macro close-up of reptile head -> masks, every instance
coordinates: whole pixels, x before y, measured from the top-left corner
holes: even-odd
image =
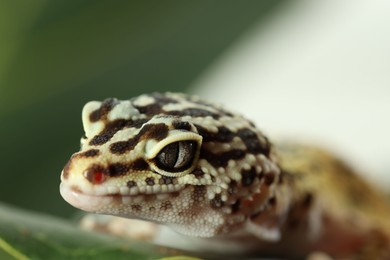
[[[128,100],[107,99],[102,102],[93,101],[86,104],[83,109],[82,118],[85,135],[81,140],[81,150],[71,156],[61,175],[61,195],[72,205],[86,211],[132,218],[144,219],[170,225],[182,233],[206,237],[229,232],[236,226],[241,225],[249,215],[264,209],[274,197],[275,184],[279,177],[279,170],[273,159],[271,145],[267,139],[252,123],[241,116],[225,110],[219,106],[209,104],[194,97],[171,93],[163,94],[144,95]],[[227,221],[231,225],[224,225]]]

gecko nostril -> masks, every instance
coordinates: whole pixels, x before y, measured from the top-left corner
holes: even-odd
[[[99,184],[103,183],[106,179],[105,169],[103,167],[94,165],[96,166],[91,167],[83,172],[83,176],[90,182],[94,184]]]

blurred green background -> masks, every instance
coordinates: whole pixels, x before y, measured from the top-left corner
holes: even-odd
[[[239,37],[247,30],[275,11],[282,1],[262,0],[178,1],[110,1],[106,0],[62,1],[35,0],[31,1],[6,1],[0,1],[0,135],[1,139],[0,201],[26,208],[62,216],[70,216],[75,210],[62,200],[58,191],[60,172],[71,154],[78,150],[79,139],[82,134],[81,119],[81,109],[86,101],[111,97],[125,99],[145,92],[160,91],[189,91],[185,88],[199,75]]]

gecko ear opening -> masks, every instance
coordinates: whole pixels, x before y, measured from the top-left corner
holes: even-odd
[[[171,130],[166,138],[157,143],[150,143],[147,146],[149,161],[152,168],[154,170],[159,174],[171,177],[175,177],[182,176],[190,172],[195,168],[199,155],[202,138],[200,135],[192,132],[179,130]]]

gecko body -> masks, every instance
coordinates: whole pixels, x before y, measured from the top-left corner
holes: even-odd
[[[390,222],[390,210],[383,196],[373,187],[365,182],[340,161],[322,150],[308,146],[286,143],[274,144],[250,121],[240,115],[195,97],[170,93],[163,94],[156,93],[125,100],[107,99],[102,102],[88,102],[83,109],[82,116],[85,135],[81,140],[81,150],[72,156],[62,172],[60,191],[66,201],[78,208],[91,212],[145,220],[163,224],[187,236],[236,244],[238,253],[283,257],[303,257],[314,251],[322,251],[334,257],[370,256],[374,259],[388,259],[390,255]]]

